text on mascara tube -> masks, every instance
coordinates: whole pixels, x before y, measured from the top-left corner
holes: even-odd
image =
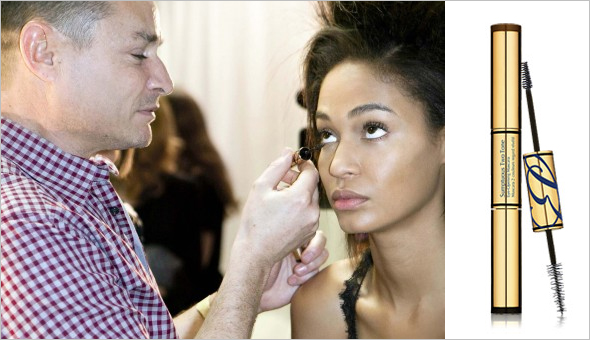
[[[494,134],[492,140],[493,144],[492,163],[493,185],[492,183],[493,197],[493,204],[519,204],[519,193],[518,189],[519,177],[518,159],[519,151],[518,135],[509,133],[501,133],[499,134]]]

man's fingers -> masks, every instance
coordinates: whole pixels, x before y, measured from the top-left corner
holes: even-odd
[[[271,163],[257,180],[256,183],[264,187],[272,188],[276,188],[279,183],[284,176],[288,173],[291,167],[292,159],[292,155],[293,151],[289,148],[285,148],[280,156]]]
[[[291,187],[293,188],[297,187],[302,189],[298,189],[311,193],[318,189],[317,188],[319,180],[319,175],[315,167],[311,161],[306,161],[298,165],[300,172],[297,178],[297,182]]]
[[[297,179],[300,173],[301,172],[296,171],[292,169],[288,169],[290,170],[285,174],[281,180],[281,181],[290,185],[292,185]]]
[[[293,286],[300,285],[306,282],[318,273],[322,265],[325,263],[329,256],[329,252],[325,249],[323,249],[319,256],[313,259],[311,263],[306,264],[302,263],[298,263],[294,268],[294,274],[289,277],[288,283]]]
[[[305,249],[302,253],[302,262],[306,264],[310,263],[314,258],[318,257],[325,248],[327,240],[322,230],[317,230],[314,236],[308,243],[304,248]]]

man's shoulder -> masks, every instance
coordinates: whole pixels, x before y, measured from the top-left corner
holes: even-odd
[[[62,210],[60,206],[59,200],[49,187],[28,176],[18,166],[2,157],[1,162],[1,198],[2,224],[13,218],[25,216],[42,216],[46,219],[50,215],[55,215],[57,211]]]

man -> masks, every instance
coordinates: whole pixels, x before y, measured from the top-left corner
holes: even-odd
[[[154,120],[159,97],[172,92],[172,83],[165,67],[156,54],[160,41],[155,4],[140,2],[2,2],[2,158],[2,287],[1,336],[25,338],[157,338],[196,337],[246,338],[250,336],[257,313],[284,305],[289,302],[297,287],[314,275],[327,256],[324,236],[315,233],[319,214],[316,170],[310,162],[301,164],[299,173],[291,170],[291,152],[287,150],[265,170],[253,187],[245,206],[225,277],[217,293],[210,297],[211,309],[203,302],[172,319],[163,303],[128,215],[107,178],[117,169],[106,159],[95,155],[98,151],[144,147],[151,141],[150,123]],[[298,266],[290,253],[294,248],[309,242]],[[279,181],[290,183],[290,187],[277,191]]]

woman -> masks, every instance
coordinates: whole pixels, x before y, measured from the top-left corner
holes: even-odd
[[[311,145],[324,144],[315,158],[325,195],[336,213],[341,228],[347,233],[350,258],[334,263],[300,288],[292,302],[292,334],[294,338],[444,338],[444,171],[445,163],[444,124],[444,3],[353,2],[353,3],[322,3],[320,14],[326,26],[311,40],[305,63],[305,102],[309,116]]]

